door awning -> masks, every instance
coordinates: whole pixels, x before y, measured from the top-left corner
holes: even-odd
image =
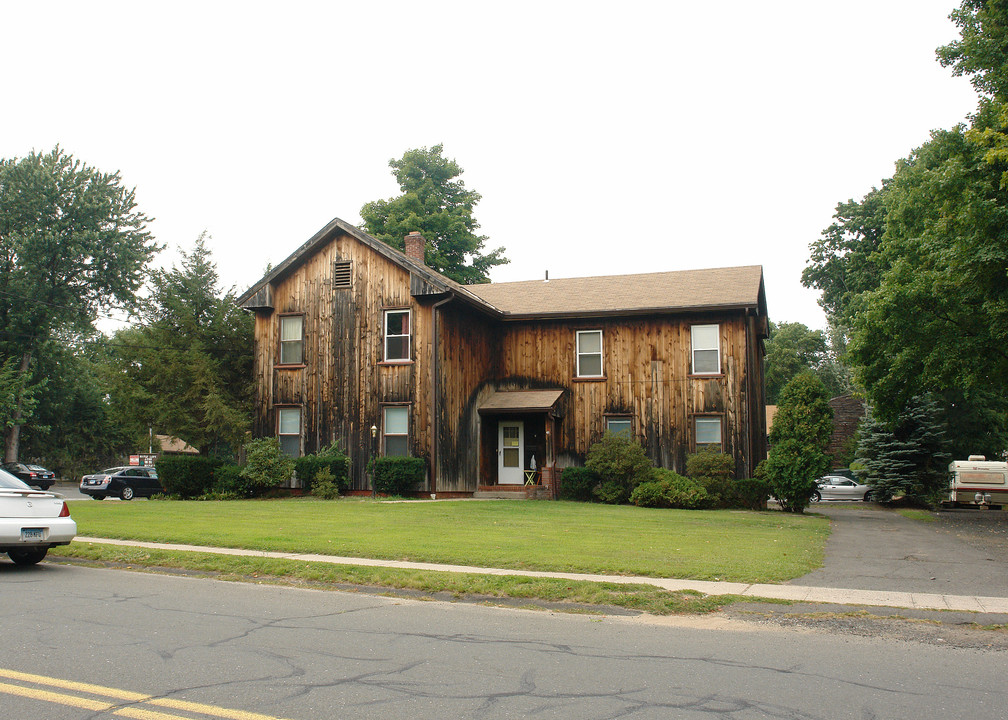
[[[553,409],[563,393],[563,389],[543,390],[496,391],[479,406],[478,411],[482,414],[511,414],[535,412],[547,412]]]

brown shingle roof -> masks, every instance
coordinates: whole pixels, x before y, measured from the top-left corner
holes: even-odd
[[[677,310],[752,307],[762,307],[762,266],[735,267],[639,274],[499,283],[466,286],[470,292],[509,316],[527,316],[611,314]]]

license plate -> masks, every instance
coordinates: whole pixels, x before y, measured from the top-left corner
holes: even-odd
[[[21,541],[42,540],[43,538],[43,528],[22,528],[21,533]]]

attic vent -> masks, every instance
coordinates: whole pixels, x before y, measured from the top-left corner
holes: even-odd
[[[351,288],[351,262],[338,262],[334,263],[333,280],[333,288]]]

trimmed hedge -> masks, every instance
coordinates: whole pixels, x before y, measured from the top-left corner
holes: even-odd
[[[770,489],[768,483],[763,480],[756,478],[745,478],[735,481],[736,492],[741,506],[747,509],[754,510],[765,510],[770,494]]]
[[[226,461],[220,458],[188,455],[162,455],[155,463],[159,481],[167,494],[187,498],[199,497],[213,490],[215,483],[215,473]]]
[[[586,501],[594,500],[593,490],[599,483],[599,476],[588,468],[572,466],[562,469],[559,493],[561,499],[567,500]]]
[[[343,494],[349,487],[349,472],[350,462],[347,456],[338,451],[323,451],[318,454],[299,457],[295,459],[295,471],[305,491],[311,492],[316,477],[321,470],[326,469],[332,475],[332,480]]]
[[[418,490],[420,485],[424,482],[426,473],[426,463],[423,458],[413,457],[379,457],[371,460],[368,467],[372,475],[375,492],[392,496],[403,496],[409,492]]]

